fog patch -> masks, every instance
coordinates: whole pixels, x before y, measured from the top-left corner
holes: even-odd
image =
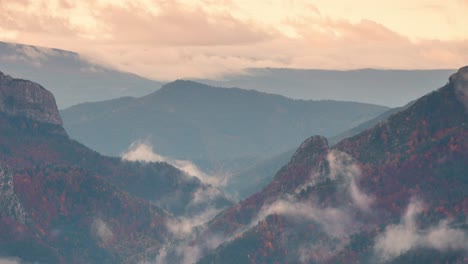
[[[17,258],[0,258],[0,264],[19,264],[21,263],[19,259]]]
[[[61,56],[67,56],[67,54],[53,49],[32,46],[22,45],[16,45],[14,44],[12,45],[15,50],[15,54],[10,54],[0,57],[0,60],[14,62],[24,62],[28,63],[33,66],[38,68],[43,66],[43,63],[52,57],[60,55]]]
[[[212,176],[214,175],[209,175],[201,170],[193,163],[191,161],[174,159],[157,154],[154,150],[152,144],[145,142],[135,142],[130,145],[128,150],[121,156],[123,160],[131,161],[154,162],[165,162],[192,176],[196,177],[204,183],[212,185],[218,187],[225,186],[229,177],[229,174],[220,175]]]
[[[184,238],[188,237],[194,233],[194,228],[201,226],[210,220],[219,213],[220,210],[212,209],[207,209],[207,210],[196,215],[192,217],[181,217],[173,220],[166,223],[169,231],[175,236],[179,238]]]
[[[107,224],[106,222],[99,218],[96,218],[93,222],[91,228],[93,233],[102,243],[107,244],[113,241],[114,235],[111,229]]]
[[[365,193],[360,190],[357,184],[357,180],[361,177],[362,173],[359,166],[353,158],[349,155],[343,152],[335,150],[333,150],[328,153],[327,158],[330,170],[330,174],[329,175],[330,179],[334,180],[340,177],[344,178],[345,181],[348,187],[347,189],[354,204],[360,209],[364,211],[368,211],[373,202],[373,197],[369,196]]]
[[[348,226],[350,226],[352,222],[347,213],[342,210],[334,208],[328,208],[322,209],[314,207],[312,204],[301,202],[292,202],[284,200],[279,200],[269,205],[262,207],[257,219],[255,222],[265,219],[267,216],[277,214],[306,220],[315,222],[319,224],[329,236],[336,237],[341,237],[348,234]]]
[[[385,229],[384,233],[378,236],[374,246],[374,250],[379,261],[384,262],[390,261],[414,249],[423,248],[435,249],[439,251],[458,250],[468,251],[468,235],[464,230],[452,228],[449,220],[441,220],[438,225],[424,229],[419,228],[416,222],[416,217],[423,211],[423,204],[418,200],[413,199],[410,203],[400,223],[396,225],[390,225]]]
[[[210,236],[203,239],[204,240],[193,243],[187,242],[191,240],[185,240],[184,243],[179,244],[174,247],[166,247],[161,250],[153,263],[158,264],[169,264],[173,263],[190,264],[196,263],[203,255],[204,253],[212,250],[218,247],[223,243],[229,241],[221,236]]]

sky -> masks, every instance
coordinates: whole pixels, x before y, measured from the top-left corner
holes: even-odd
[[[11,42],[57,48],[78,52],[92,61],[154,79],[169,80],[180,78],[219,78],[228,73],[239,72],[246,68],[257,67],[335,69],[381,68],[386,69],[448,69],[459,68],[468,62],[468,0],[381,0],[323,0],[319,1],[305,0],[138,0],[0,0],[0,41]]]

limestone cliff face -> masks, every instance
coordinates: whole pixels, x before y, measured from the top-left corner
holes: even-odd
[[[54,96],[48,91],[38,84],[29,81],[13,78],[0,72],[0,112],[12,116],[19,116],[28,118],[38,122],[58,125],[62,126],[62,122],[56,103]]]

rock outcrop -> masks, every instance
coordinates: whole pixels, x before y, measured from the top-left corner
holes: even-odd
[[[62,126],[62,120],[59,114],[54,95],[38,84],[29,81],[13,78],[0,72],[0,112],[10,116],[15,116],[24,117],[39,122]]]
[[[9,218],[14,220],[24,225],[26,221],[26,215],[23,207],[21,203],[14,190],[13,175],[4,167],[0,164],[0,218]]]
[[[468,111],[468,66],[466,66],[458,70],[458,72],[454,74],[450,77],[449,81],[454,84],[456,93],[458,97],[458,98],[464,105],[466,110]]]

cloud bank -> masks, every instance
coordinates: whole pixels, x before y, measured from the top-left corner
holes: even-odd
[[[92,59],[100,58],[98,62],[148,77],[164,80],[171,80],[179,78],[211,78],[222,77],[225,73],[242,72],[244,68],[259,67],[342,69],[367,68],[458,68],[468,60],[468,37],[466,30],[468,5],[458,0],[448,0],[442,5],[436,1],[394,1],[390,4],[366,0],[345,4],[338,0],[310,2],[306,0],[288,1],[275,0],[266,2],[237,0],[227,1],[194,1],[190,0],[172,1],[153,0],[83,1],[55,0],[16,0],[0,2],[0,40],[65,49],[79,52]]]

